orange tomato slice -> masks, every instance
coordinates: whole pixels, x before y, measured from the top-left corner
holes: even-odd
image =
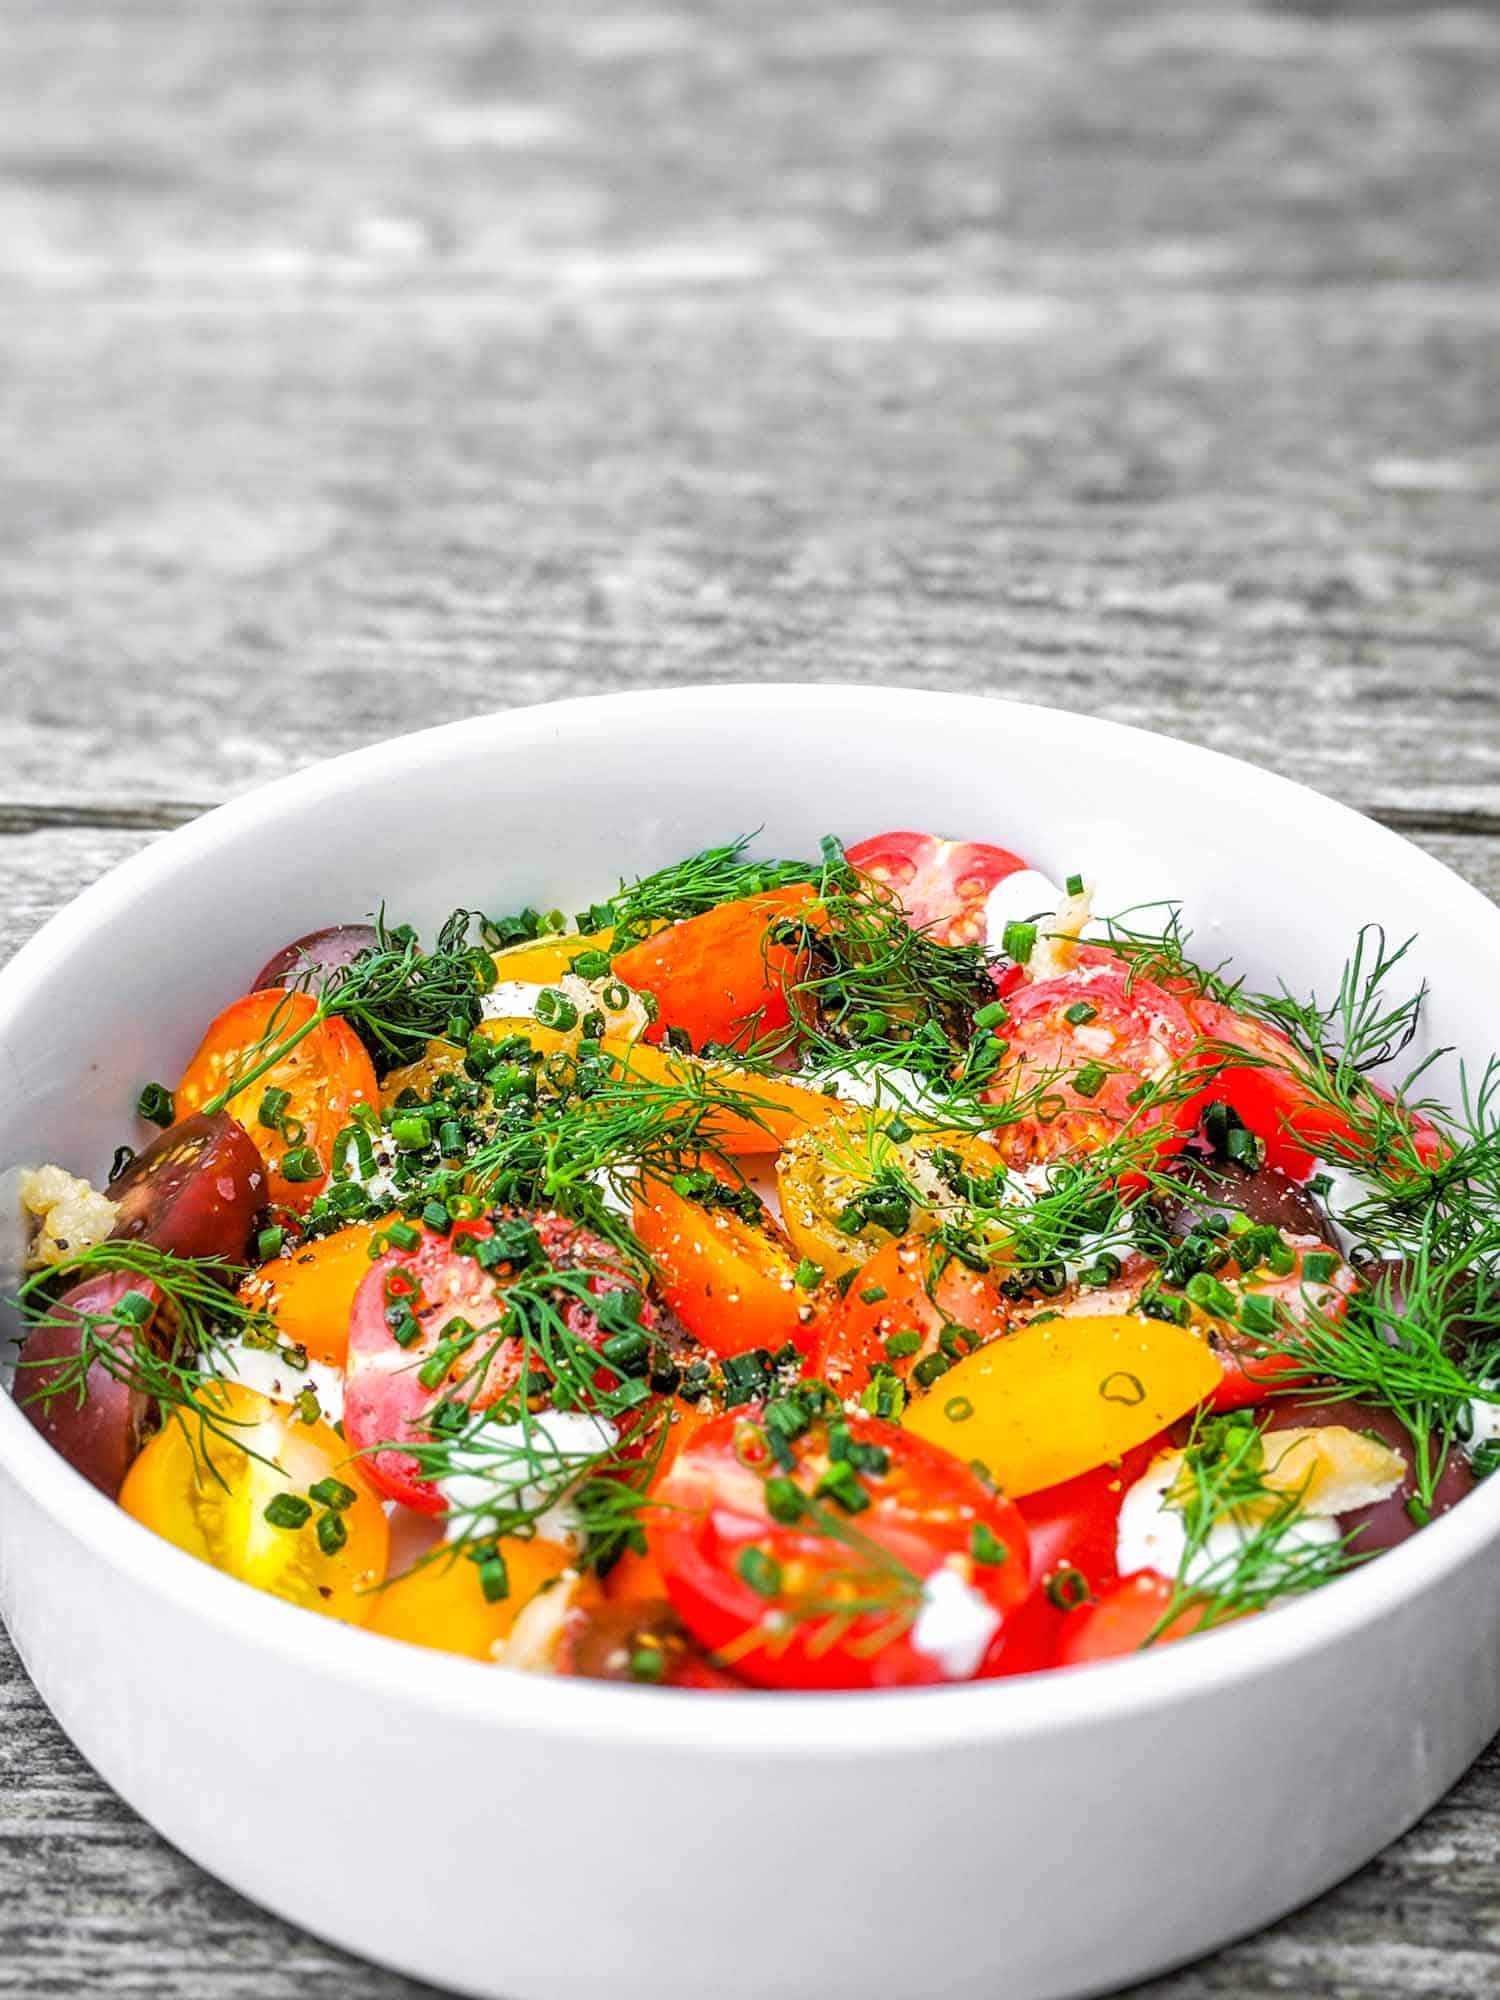
[[[380,1223],[350,1224],[332,1234],[299,1247],[252,1272],[239,1286],[239,1297],[246,1305],[270,1313],[286,1341],[304,1347],[311,1359],[341,1369],[346,1360],[349,1315],[355,1293],[370,1267],[369,1247]]]
[[[792,948],[773,942],[770,934],[777,920],[795,915],[815,897],[812,884],[798,884],[726,904],[670,926],[615,957],[612,972],[629,987],[655,995],[660,1018],[647,1032],[647,1040],[660,1041],[667,1026],[683,1029],[698,1047],[709,1040],[730,1049],[786,1027],[791,1019],[785,989],[797,972],[798,956]]]
[[[760,1347],[775,1352],[789,1342],[806,1347],[815,1313],[807,1294],[796,1286],[797,1261],[783,1237],[770,1226],[757,1227],[725,1208],[710,1208],[679,1196],[670,1186],[656,1180],[647,1184],[632,1206],[636,1235],[660,1272],[660,1295],[693,1334],[717,1355],[729,1355]]]
[[[373,1596],[366,1629],[407,1643],[489,1662],[510,1634],[522,1610],[544,1586],[569,1568],[573,1559],[567,1549],[540,1537],[505,1536],[496,1544],[506,1566],[508,1595],[493,1602],[486,1599],[476,1565],[460,1555],[446,1560],[441,1554],[392,1581]]]
[[[379,1092],[371,1060],[352,1028],[336,1017],[319,1021],[267,1071],[229,1097],[226,1106],[260,1150],[266,1165],[269,1201],[304,1211],[327,1183],[333,1142],[357,1103],[379,1104]],[[215,1018],[174,1092],[178,1117],[199,1110],[255,1064],[263,1053],[304,1027],[316,1012],[316,1001],[304,992],[270,989],[243,996]],[[270,1090],[287,1093],[276,1127],[261,1124],[259,1114]],[[310,1148],[319,1169],[305,1178],[287,1177],[286,1163]]]

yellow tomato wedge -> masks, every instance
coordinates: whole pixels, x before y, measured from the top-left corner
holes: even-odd
[[[590,951],[608,952],[613,937],[610,929],[592,933],[555,934],[507,947],[492,954],[497,981],[549,985],[567,974],[575,957]]]
[[[1174,1324],[1122,1314],[1061,1317],[1008,1334],[958,1361],[928,1393],[909,1407],[903,1420],[907,1429],[967,1460],[980,1460],[1007,1495],[1014,1498],[1045,1489],[1114,1459],[1145,1442],[1208,1396],[1222,1379],[1218,1361],[1204,1341]]]
[[[369,1244],[381,1224],[356,1222],[259,1267],[239,1285],[239,1298],[246,1304],[272,1314],[285,1341],[303,1346],[311,1359],[341,1369],[346,1361],[349,1316],[355,1292],[370,1268]]]
[[[122,1508],[154,1532],[211,1566],[301,1607],[347,1622],[365,1623],[388,1564],[389,1528],[382,1504],[341,1438],[324,1423],[304,1424],[290,1408],[238,1384],[226,1383],[201,1392],[212,1399],[225,1431],[210,1430],[191,1415],[167,1423],[135,1460],[118,1497]]]
[[[494,1601],[486,1600],[477,1565],[461,1556],[446,1558],[440,1554],[387,1584],[374,1597],[366,1628],[392,1639],[489,1662],[510,1634],[518,1616],[539,1590],[568,1569],[573,1559],[566,1548],[540,1537],[505,1536],[496,1543],[506,1569],[507,1595]]]

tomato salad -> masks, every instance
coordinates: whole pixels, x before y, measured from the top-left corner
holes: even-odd
[[[718,1691],[851,1689],[966,1682],[1097,1662],[1265,1614],[1359,1566],[1455,1504],[1500,1461],[1500,1156],[1493,1072],[1465,1079],[1458,1114],[1389,1079],[1417,1031],[1422,996],[1399,997],[1407,948],[1365,930],[1329,1003],[1256,993],[1195,959],[1177,909],[1098,917],[1082,875],[1055,886],[1006,848],[896,831],[799,862],[760,860],[739,840],[640,878],[582,913],[453,914],[426,948],[409,928],[344,923],[289,944],[215,1017],[176,1085],[145,1084],[137,1107],[151,1142],[121,1149],[102,1191],[51,1165],[23,1177],[31,1247],[15,1398],[75,1469],[151,1530],[245,1584],[392,1639],[531,1670]]]

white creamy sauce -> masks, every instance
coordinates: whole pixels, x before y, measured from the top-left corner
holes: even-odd
[[[1045,875],[1035,870],[1023,869],[1004,878],[991,889],[985,902],[985,939],[987,952],[992,956],[1002,956],[1005,927],[1010,921],[1033,920],[1054,916],[1063,898],[1063,891]]]
[[[343,1416],[344,1384],[342,1371],[311,1360],[303,1370],[290,1367],[280,1354],[234,1341],[225,1341],[221,1353],[204,1363],[226,1378],[282,1403],[292,1403],[310,1386],[317,1395],[324,1422],[332,1424]]]
[[[1467,1405],[1470,1434],[1464,1446],[1466,1453],[1472,1457],[1479,1447],[1500,1437],[1500,1404],[1481,1400],[1472,1400]]]
[[[535,1018],[537,999],[546,988],[537,983],[500,980],[482,996],[480,1005],[483,1018]]]
[[[1122,1577],[1149,1569],[1170,1578],[1179,1578],[1188,1549],[1183,1514],[1165,1500],[1183,1466],[1181,1453],[1167,1453],[1157,1459],[1127,1493],[1122,1504],[1117,1527],[1117,1566]],[[1227,1518],[1216,1523],[1181,1578],[1188,1583],[1200,1582],[1234,1560],[1249,1541],[1251,1529]],[[1289,1554],[1310,1547],[1333,1545],[1341,1538],[1337,1519],[1305,1517],[1288,1522],[1278,1545]]]
[[[924,1582],[921,1607],[911,1632],[912,1648],[938,1664],[946,1679],[967,1680],[976,1673],[1000,1624],[1000,1615],[979,1591],[951,1568],[935,1570]]]
[[[566,1489],[586,1475],[592,1460],[615,1445],[620,1432],[609,1420],[583,1412],[538,1412],[525,1430],[520,1424],[498,1425],[481,1420],[469,1433],[473,1441],[466,1468],[461,1446],[455,1449],[454,1462],[459,1469],[438,1483],[444,1500],[453,1512],[447,1531],[451,1539],[472,1535],[486,1515],[500,1523],[502,1516],[536,1509],[552,1495],[560,1496],[533,1523],[537,1535],[573,1548],[582,1541],[581,1522]]]

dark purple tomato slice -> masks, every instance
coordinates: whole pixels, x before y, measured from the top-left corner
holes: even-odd
[[[65,1386],[79,1356],[86,1319],[103,1321],[103,1336],[126,1357],[141,1333],[136,1323],[109,1319],[125,1292],[135,1291],[160,1304],[160,1295],[153,1285],[127,1273],[108,1272],[80,1283],[53,1306],[48,1322],[29,1333],[16,1377],[15,1397],[26,1417],[77,1471],[113,1500],[142,1442],[150,1407],[148,1397],[97,1360],[89,1368],[82,1397],[76,1384]]]
[[[1266,1165],[1253,1169],[1231,1162],[1214,1162],[1189,1152],[1174,1162],[1168,1172],[1180,1191],[1160,1191],[1152,1197],[1168,1233],[1179,1238],[1202,1226],[1206,1218],[1242,1213],[1255,1225],[1270,1225],[1291,1235],[1329,1240],[1328,1220],[1314,1198],[1287,1175]]]
[[[293,986],[316,992],[322,986],[328,974],[349,965],[358,955],[377,946],[378,940],[374,927],[361,924],[334,925],[306,934],[283,947],[262,968],[246,990],[256,992],[278,986]]]
[[[268,1197],[262,1157],[243,1127],[225,1113],[190,1115],[171,1127],[137,1155],[107,1189],[108,1197],[118,1205],[112,1238],[142,1242],[176,1255],[240,1261],[245,1255],[253,1219]]]
[[[1298,1399],[1271,1404],[1270,1430],[1335,1425],[1372,1433],[1405,1458],[1410,1469],[1400,1488],[1384,1501],[1339,1516],[1341,1530],[1352,1536],[1351,1547],[1362,1554],[1390,1549],[1417,1531],[1419,1525],[1407,1507],[1416,1492],[1413,1440],[1408,1430],[1392,1412],[1355,1400],[1328,1402]],[[1461,1449],[1451,1447],[1433,1495],[1432,1517],[1447,1512],[1474,1489],[1476,1480]]]

